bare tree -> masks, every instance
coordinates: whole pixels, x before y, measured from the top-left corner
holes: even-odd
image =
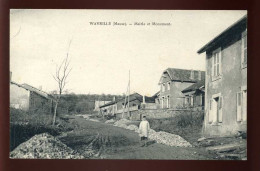
[[[52,76],[58,84],[58,92],[56,96],[56,101],[55,105],[53,119],[53,123],[51,124],[55,125],[57,113],[57,108],[60,101],[61,96],[67,83],[68,83],[67,79],[72,69],[73,68],[69,68],[69,66],[70,62],[68,58],[69,58],[69,50],[71,42],[71,40],[70,39],[68,50],[65,58],[61,64],[56,66],[56,74]]]

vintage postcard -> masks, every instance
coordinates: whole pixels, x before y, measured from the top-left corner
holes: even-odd
[[[10,9],[10,159],[136,159],[159,160],[247,160],[247,10],[91,10],[39,9]]]

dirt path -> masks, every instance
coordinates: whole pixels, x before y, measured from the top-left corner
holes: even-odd
[[[86,120],[81,117],[75,117],[73,122],[78,124],[79,128],[69,133],[65,136],[59,139],[70,147],[83,155],[87,156],[91,149],[95,155],[91,156],[91,158],[118,159],[173,159],[188,160],[192,159],[197,160],[197,159],[201,160],[216,159],[216,156],[208,153],[205,149],[197,148],[172,147],[160,144],[154,143],[146,147],[141,147],[141,143],[138,134],[132,131],[121,128],[116,127],[103,123]]]

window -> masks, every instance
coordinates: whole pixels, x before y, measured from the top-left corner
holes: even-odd
[[[170,82],[168,82],[167,85],[167,89],[170,90]]]
[[[246,30],[242,33],[242,37],[241,39],[242,43],[241,50],[242,48],[241,57],[241,64],[242,68],[248,67],[247,66],[247,30]]]
[[[190,106],[193,106],[194,102],[194,99],[192,95],[190,98]]]
[[[161,102],[161,108],[164,108],[164,97],[162,97]]]
[[[188,106],[189,106],[190,102],[190,97],[188,96],[186,97],[185,98],[185,105]]]
[[[247,90],[243,90],[243,91],[237,93],[236,97],[237,99],[237,121],[239,122],[243,122],[244,120],[244,123],[247,119]]]
[[[243,90],[242,93],[242,120],[245,121],[247,120],[247,90]]]
[[[212,53],[212,75],[213,81],[217,79],[221,74],[221,50],[220,48],[216,50]]]
[[[214,95],[212,99],[211,99],[209,103],[210,103],[209,106],[209,123],[217,124],[218,123],[222,123],[222,114],[223,100],[222,96],[218,95]]]
[[[168,95],[166,100],[168,101],[166,101],[167,107],[168,109],[170,106],[170,97]]]
[[[165,90],[165,83],[163,83],[162,86],[162,92],[166,91]]]

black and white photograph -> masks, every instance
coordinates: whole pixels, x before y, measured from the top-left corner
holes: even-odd
[[[247,10],[145,10],[57,9],[10,9],[10,32],[9,36],[10,70],[10,124],[9,159],[89,159],[160,160],[247,160],[247,25],[248,21]]]

